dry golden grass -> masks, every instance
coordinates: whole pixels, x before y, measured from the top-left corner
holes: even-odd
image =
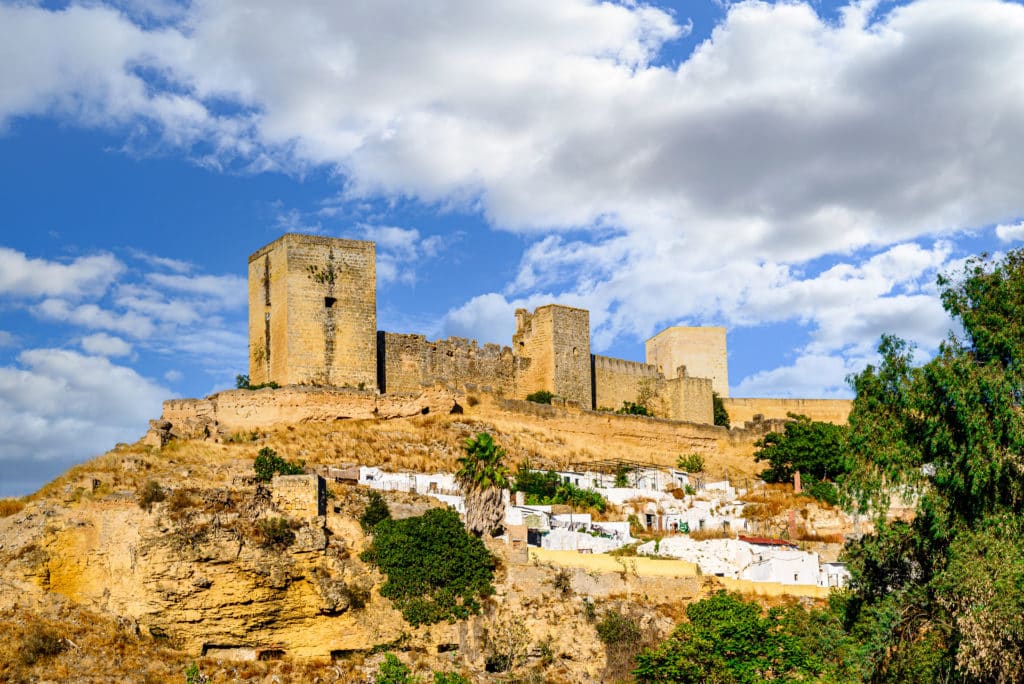
[[[0,499],[0,518],[10,516],[19,513],[26,505],[24,501],[20,499],[10,498]]]
[[[708,528],[700,530],[692,530],[689,534],[690,538],[696,541],[700,541],[714,539],[719,539],[736,538],[736,533],[731,531],[727,531],[721,528],[716,527],[714,528]]]

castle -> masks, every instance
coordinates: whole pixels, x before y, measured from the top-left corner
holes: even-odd
[[[725,328],[669,327],[646,342],[646,364],[591,354],[588,310],[554,304],[516,312],[516,328],[511,348],[454,338],[429,342],[423,335],[378,331],[376,324],[376,267],[374,243],[288,233],[250,255],[248,274],[250,380],[254,384],[346,386],[389,393],[414,393],[438,383],[487,387],[502,395],[520,399],[544,390],[586,409],[619,408],[626,402],[642,401],[660,417],[703,424],[713,423],[712,392],[728,397]]]

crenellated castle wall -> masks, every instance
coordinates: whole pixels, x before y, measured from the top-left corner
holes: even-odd
[[[275,382],[283,386],[309,386],[336,390],[347,388],[389,395],[415,394],[439,386],[492,388],[497,395],[522,399],[536,391],[547,391],[583,409],[620,409],[625,401],[643,403],[659,417],[701,424],[713,423],[712,391],[728,398],[728,368],[724,327],[670,327],[646,341],[646,363],[591,354],[589,311],[556,303],[516,312],[516,328],[511,348],[454,337],[429,342],[423,335],[376,331],[376,251],[373,243],[288,233],[250,255],[248,276],[250,379],[253,384]],[[182,404],[180,420],[170,419],[173,424],[204,422],[212,410],[221,425],[247,425],[248,416],[260,414],[257,421],[331,413],[334,401],[346,407],[352,399],[327,392],[316,399],[284,391],[274,402],[282,406],[260,406],[252,397],[221,394],[215,405],[206,403]],[[845,421],[850,402],[814,400],[738,399],[726,404],[734,425],[751,421],[755,415],[783,419],[788,412],[802,413],[819,420]],[[178,409],[173,403],[165,408],[173,415]]]
[[[514,384],[513,357],[511,348],[493,344],[478,345],[476,341],[455,337],[430,342],[423,335],[382,332],[378,332],[378,381],[381,392],[399,392],[412,393],[437,384],[450,384],[460,388],[468,384],[502,389],[509,392]]]

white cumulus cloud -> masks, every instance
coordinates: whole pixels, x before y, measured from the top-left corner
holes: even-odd
[[[0,366],[0,468],[4,473],[1,495],[28,493],[20,488],[29,482],[38,483],[39,472],[54,474],[74,463],[104,452],[120,441],[134,441],[144,434],[148,419],[160,414],[162,401],[172,395],[168,390],[127,367],[118,365],[105,358],[59,349],[29,349],[18,354],[16,366]]]

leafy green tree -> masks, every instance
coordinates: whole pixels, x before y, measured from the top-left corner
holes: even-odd
[[[275,451],[269,447],[263,447],[258,453],[253,466],[257,481],[270,482],[275,474],[288,475],[304,474],[304,463],[300,461],[296,462],[287,461],[277,455]]]
[[[360,525],[365,532],[371,532],[379,522],[391,518],[391,514],[388,506],[382,495],[378,491],[372,490],[368,493],[367,500],[367,505],[359,519]]]
[[[464,442],[465,455],[458,459],[459,468],[454,476],[465,492],[466,512],[466,526],[473,534],[480,536],[487,534],[501,534],[505,508],[503,490],[509,486],[507,469],[503,462],[505,452],[493,439],[489,433],[482,432]]]
[[[630,472],[630,468],[624,464],[619,464],[616,469],[614,483],[614,487],[619,488],[624,488],[629,486],[629,481],[628,477]]]
[[[767,461],[770,465],[761,475],[766,482],[782,482],[791,481],[795,471],[800,470],[801,476],[819,480],[839,477],[848,471],[848,466],[845,454],[847,427],[818,421],[812,421],[808,417],[791,413],[782,433],[772,431],[756,443],[758,450],[755,454],[755,461]]]
[[[706,465],[705,460],[700,454],[694,453],[686,455],[682,455],[678,457],[676,467],[688,473],[698,473],[703,472]]]
[[[461,619],[480,612],[482,600],[494,592],[492,583],[495,561],[480,539],[468,533],[453,509],[434,508],[422,516],[396,520],[387,518],[376,525],[372,543],[361,556],[364,561],[376,564],[388,576],[380,591],[381,595],[392,600],[408,622],[414,626]]]
[[[722,397],[716,392],[712,392],[713,408],[713,424],[719,426],[730,427],[730,418]]]
[[[568,482],[563,482],[556,471],[535,470],[528,459],[520,463],[514,479],[514,490],[524,492],[527,505],[563,504],[590,507],[604,513],[607,507],[607,502],[601,495],[594,491],[580,488]]]
[[[532,402],[542,404],[551,404],[554,395],[552,392],[545,390],[541,390],[527,395],[525,400]]]
[[[771,609],[766,615],[757,603],[744,601],[739,595],[721,591],[686,608],[687,621],[678,625],[670,637],[660,644],[637,655],[634,675],[638,682],[676,682],[685,683],[724,682],[747,684],[773,680],[795,681],[847,679],[843,658],[848,649],[848,643],[836,614],[825,611],[807,611],[798,605]]]
[[[996,262],[984,255],[968,260],[959,275],[939,277],[943,306],[962,325],[962,334],[950,334],[930,362],[915,366],[911,347],[900,339],[885,335],[879,348],[882,361],[851,379],[857,394],[850,417],[849,451],[854,466],[843,485],[862,510],[874,511],[876,532],[848,550],[853,592],[846,619],[864,646],[869,677],[878,680],[917,680],[1024,681],[1024,635],[1018,617],[1024,613],[1024,546],[1019,527],[1024,489],[1024,253],[1015,250]],[[893,492],[916,505],[912,522],[887,522],[884,515]]]

